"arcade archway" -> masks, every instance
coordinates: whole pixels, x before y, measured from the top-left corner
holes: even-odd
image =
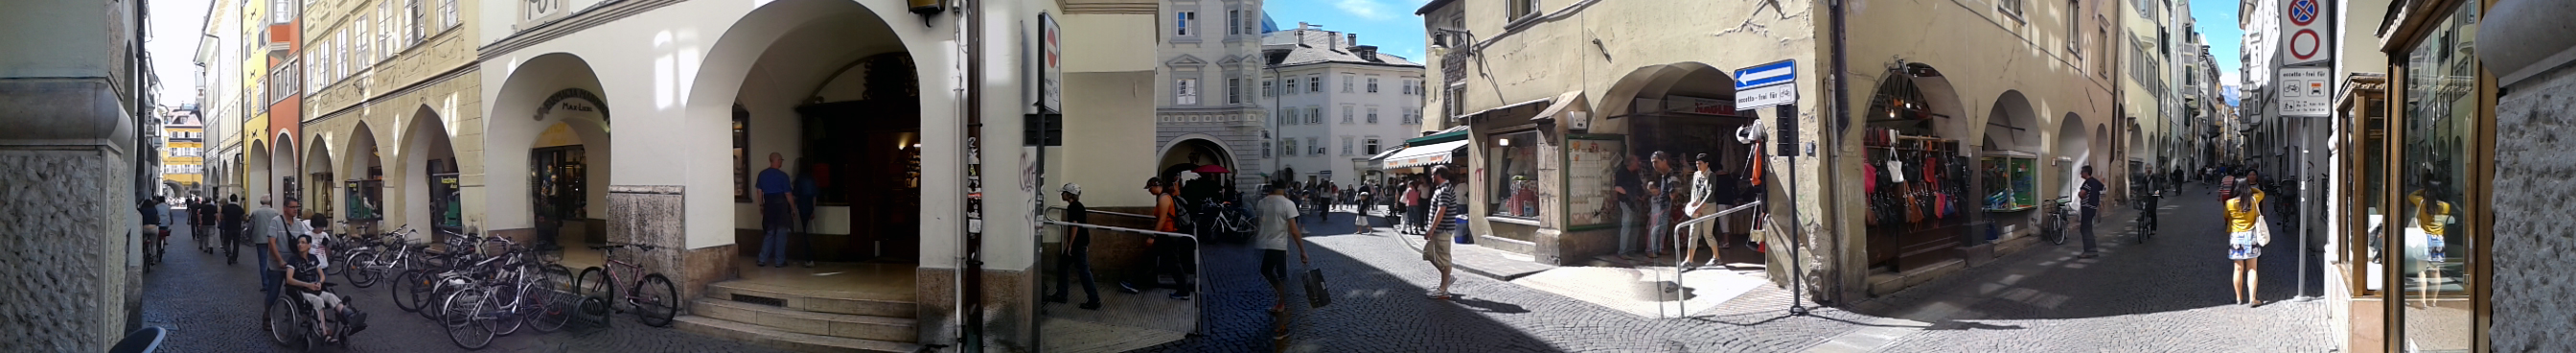
[[[432,235],[432,239],[443,239],[444,233],[461,233],[466,231],[459,164],[450,139],[450,134],[442,115],[427,106],[422,106],[408,117],[409,123],[401,138],[401,147],[398,153],[401,157],[402,202],[400,213],[402,222]]]

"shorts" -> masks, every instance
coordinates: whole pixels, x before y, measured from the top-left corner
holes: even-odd
[[[2229,234],[2229,260],[2249,260],[2259,258],[2262,248],[2256,242],[2254,232],[2235,232]]]
[[[1279,285],[1285,277],[1287,272],[1285,262],[1286,250],[1270,250],[1266,249],[1261,251],[1263,252],[1260,274],[1273,285]]]
[[[1447,270],[1453,267],[1451,256],[1451,242],[1444,239],[1432,239],[1426,242],[1423,251],[1423,259],[1432,263],[1435,267],[1443,270]]]

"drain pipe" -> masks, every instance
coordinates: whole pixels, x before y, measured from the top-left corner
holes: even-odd
[[[1824,193],[1833,200],[1845,200],[1840,196],[1842,191],[1834,181],[1839,179],[1840,146],[1839,138],[1847,128],[1850,119],[1847,80],[1847,32],[1845,14],[1845,0],[1834,0],[1829,2],[1833,41],[1831,78],[1833,99],[1829,101],[1833,108],[1833,120],[1818,119],[1822,121],[1834,121],[1836,129],[1818,132],[1825,145],[1822,168],[1827,182],[1823,184]],[[1843,264],[1837,263],[1827,268],[1829,272],[1827,276],[1836,289],[1829,292],[1835,303],[1844,303],[1843,276]],[[1831,242],[1834,258],[1841,259],[1848,251],[1844,236],[1833,236]],[[1837,222],[1843,218],[1840,206],[1823,208],[1827,221]],[[1803,280],[1804,274],[1793,274],[1801,277],[1794,280]],[[1833,234],[1845,233],[1837,229]]]
[[[966,171],[977,173],[973,180],[980,180],[983,138],[982,82],[984,78],[983,48],[985,36],[983,29],[985,15],[981,14],[981,1],[967,0],[960,2],[960,13],[966,17],[961,31],[966,37],[963,59],[966,65],[964,88],[965,96],[965,127],[962,148]],[[958,303],[961,347],[964,352],[983,352],[983,326],[979,320],[983,310],[982,296],[983,292],[981,250],[983,233],[980,229],[980,212],[967,212],[959,248],[964,253],[958,265],[959,299]],[[965,206],[967,210],[980,210],[983,203],[980,185],[969,185]]]

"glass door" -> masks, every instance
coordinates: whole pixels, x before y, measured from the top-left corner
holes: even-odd
[[[2476,2],[2466,2],[2441,18],[2409,53],[2405,65],[2405,114],[2396,122],[2402,130],[2400,158],[2397,211],[2389,221],[2398,225],[2394,250],[2400,282],[2391,285],[2403,307],[2400,319],[2403,351],[2428,352],[2467,351],[2474,349],[2477,325],[2473,284],[2478,259],[2472,255],[2481,231],[2470,221],[2479,210],[2470,194],[2480,181],[2470,161],[2482,158],[2472,147],[2491,133],[2477,131],[2484,112],[2481,96],[2481,72],[2476,55],[2476,26],[2479,15]]]

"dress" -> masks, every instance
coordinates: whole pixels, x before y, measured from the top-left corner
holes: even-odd
[[[2259,206],[2266,195],[2257,192],[2252,196],[2253,204],[2241,204],[2235,199],[2228,199],[2223,206],[2229,227],[2228,239],[2230,260],[2249,260],[2259,258],[2262,248],[2254,231],[2255,227],[2266,226],[2255,221],[2260,215]]]

